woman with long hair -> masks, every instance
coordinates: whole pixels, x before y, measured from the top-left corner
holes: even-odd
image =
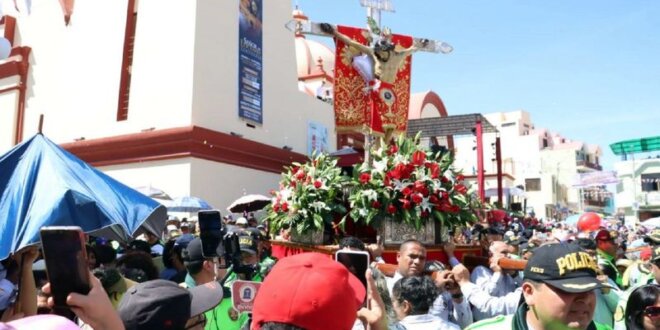
[[[631,294],[626,305],[625,318],[626,329],[631,330],[653,330],[660,329],[660,286],[653,284],[648,284],[635,289]]]

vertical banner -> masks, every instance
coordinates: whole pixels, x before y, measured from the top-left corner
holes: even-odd
[[[307,140],[307,155],[311,156],[315,152],[328,152],[328,130],[326,126],[320,123],[312,121],[308,121]]]
[[[262,103],[263,89],[262,73],[263,69],[262,64],[262,41],[263,37],[262,24],[262,0],[240,0],[239,7],[239,67],[238,74],[239,86],[238,90],[239,110],[239,117],[259,124],[263,123]]]
[[[391,84],[374,80],[366,81],[355,66],[374,64],[359,64],[355,61],[363,61],[364,54],[336,38],[334,97],[336,130],[339,132],[344,131],[362,131],[367,130],[376,135],[381,134],[386,130],[392,130],[397,133],[405,133],[407,124],[410,95],[411,56],[407,56],[396,69],[396,80]],[[368,33],[365,29],[344,26],[337,26],[338,32],[359,43],[366,45]],[[395,46],[394,52],[397,53],[405,50],[413,44],[413,37],[394,34],[391,41]],[[365,54],[371,58],[371,62],[375,60],[373,54]],[[387,64],[382,62],[381,66]]]

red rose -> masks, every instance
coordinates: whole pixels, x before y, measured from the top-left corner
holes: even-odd
[[[378,201],[373,201],[371,206],[376,209],[378,209],[382,206],[380,202]]]
[[[452,213],[456,213],[460,212],[460,207],[457,205],[452,205],[451,207],[451,211]]]
[[[396,165],[392,171],[388,172],[388,176],[389,176],[393,179],[402,180],[400,179],[404,178],[405,170],[406,167],[405,164],[400,163]]]
[[[395,145],[391,145],[388,151],[388,155],[392,155],[397,153],[398,151],[398,147]]]
[[[440,175],[440,169],[437,163],[432,163],[427,167],[429,167],[431,179],[437,179]]]
[[[273,209],[275,212],[279,212],[280,206],[279,204],[275,204],[273,205]]]
[[[387,212],[390,214],[395,214],[396,212],[396,207],[394,205],[390,204],[389,204],[387,208]]]
[[[456,180],[459,181],[463,181],[465,179],[464,175],[460,174],[458,176],[457,174]]]
[[[402,192],[402,194],[406,197],[407,197],[414,191],[409,187],[411,186],[407,186],[403,188],[401,192]]]
[[[281,204],[281,208],[283,212],[287,212],[288,210],[288,204],[285,202]]]
[[[440,177],[440,179],[441,183],[445,183],[449,182],[449,179],[444,176]]]
[[[317,189],[321,188],[322,186],[322,182],[318,180],[317,179],[314,183],[314,187]]]
[[[435,195],[431,195],[429,198],[429,202],[434,203],[432,204],[437,204],[439,202],[439,198]]]
[[[421,193],[417,193],[412,195],[412,201],[416,204],[420,204],[423,200],[423,195]]]
[[[405,199],[401,199],[399,200],[402,204],[403,209],[410,209],[412,206],[409,200]]]
[[[389,176],[385,176],[384,180],[383,181],[384,186],[389,187],[391,186],[391,184]]]
[[[445,200],[447,200],[449,198],[449,194],[445,191],[442,191],[441,195],[443,196],[441,198]]]
[[[440,205],[440,210],[443,212],[450,212],[453,206],[446,202],[442,202]]]
[[[428,218],[430,214],[431,213],[426,210],[423,210],[421,213],[421,217],[426,218],[427,216]]]
[[[359,180],[362,184],[366,184],[370,181],[371,177],[369,173],[362,173],[360,176]]]
[[[420,166],[424,165],[425,159],[426,161],[426,156],[425,152],[418,150],[413,153],[411,163],[416,166]]]
[[[414,190],[417,192],[421,192],[425,187],[425,183],[420,180],[414,182]]]
[[[301,169],[296,172],[295,177],[298,180],[303,180],[301,179],[305,178],[305,172]]]
[[[463,195],[467,193],[467,188],[462,184],[458,184],[454,186],[454,190]]]
[[[415,165],[414,165],[410,163],[406,165],[405,164],[405,169],[403,173],[402,172],[402,177],[403,179],[407,179],[410,178],[411,175],[415,169]]]
[[[297,185],[296,181],[291,181],[290,184],[291,187],[295,189]]]

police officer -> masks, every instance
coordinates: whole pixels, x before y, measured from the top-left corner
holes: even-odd
[[[598,265],[605,275],[606,275],[616,283],[620,287],[622,287],[622,277],[615,264],[618,246],[616,240],[618,237],[618,232],[605,230],[600,230],[595,237],[597,248]]]
[[[642,283],[637,286],[630,287],[622,296],[617,307],[614,315],[615,329],[620,330],[626,329],[624,316],[628,298],[633,291],[640,286],[646,284],[653,284],[660,285],[660,245],[655,245],[652,251],[652,256],[650,262],[651,273],[652,275],[646,282]]]
[[[596,303],[595,290],[604,286],[596,277],[597,265],[595,260],[575,244],[565,243],[559,243],[542,246],[535,250],[524,271],[525,277],[522,289],[522,298],[514,315],[500,316],[478,322],[468,327],[468,330],[478,329],[483,330],[495,329],[500,330],[508,329],[523,330],[532,329],[537,330],[556,329],[563,328],[567,326],[574,329],[611,329],[610,327],[596,323],[592,321]]]

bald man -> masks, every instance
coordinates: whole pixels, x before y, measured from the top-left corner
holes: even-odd
[[[459,287],[456,284],[455,288],[447,289],[444,282],[440,280],[435,282],[441,293],[434,302],[432,307],[430,308],[429,313],[446,321],[457,324],[462,328],[466,327],[473,322],[472,313],[469,303],[464,299]],[[402,278],[413,276],[423,276],[425,267],[427,252],[423,244],[416,240],[411,240],[403,242],[397,254],[397,261],[398,267],[396,272],[393,277],[386,277],[386,281],[390,296],[392,296],[392,291],[395,283]]]

